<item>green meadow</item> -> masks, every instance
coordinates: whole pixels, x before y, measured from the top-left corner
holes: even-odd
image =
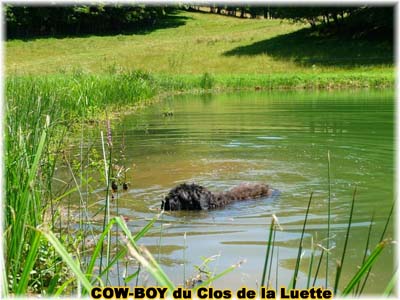
[[[349,75],[369,74],[374,77],[380,75],[393,79],[393,50],[383,42],[377,43],[373,41],[345,39],[338,37],[324,38],[309,34],[307,25],[291,22],[286,20],[242,19],[212,14],[181,12],[160,20],[159,27],[135,34],[122,34],[110,36],[94,36],[13,40],[6,42],[6,71],[8,75],[18,75],[27,74],[38,75],[77,72],[100,74],[119,71],[140,70],[154,74],[179,75],[195,75],[207,73],[218,75],[229,75],[233,74],[250,75],[254,74],[307,76],[324,74]]]

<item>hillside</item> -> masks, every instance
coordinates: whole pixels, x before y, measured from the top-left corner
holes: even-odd
[[[6,74],[47,74],[76,72],[83,73],[111,73],[121,70],[142,70],[157,74],[203,74],[207,72],[213,74],[279,74],[292,73],[360,72],[393,73],[393,47],[382,42],[364,40],[342,39],[338,37],[319,37],[309,32],[308,26],[283,20],[245,19],[202,13],[179,12],[164,19],[155,29],[124,35],[45,38],[26,40],[13,40],[6,42]]]

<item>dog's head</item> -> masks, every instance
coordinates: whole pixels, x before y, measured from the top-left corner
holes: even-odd
[[[172,189],[167,195],[161,205],[161,209],[168,211],[185,210],[200,210],[208,208],[208,203],[207,199],[212,196],[210,192],[201,186],[194,184],[188,184],[184,183]]]
[[[164,198],[166,199],[162,200],[161,209],[167,211],[171,211],[182,210],[181,205],[181,201],[180,203],[179,199],[174,198],[169,194]]]

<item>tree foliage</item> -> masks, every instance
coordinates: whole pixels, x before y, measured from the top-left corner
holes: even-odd
[[[342,24],[374,27],[393,27],[393,14],[394,12],[393,7],[383,7],[385,6],[373,7],[364,6],[360,7],[315,7],[307,6],[305,7],[296,7],[276,8],[274,11],[274,16],[279,18],[288,19],[299,22],[308,22],[313,27],[321,23],[335,26],[339,26]]]
[[[208,12],[243,18],[264,18],[268,19],[273,18],[286,19],[295,22],[309,23],[312,29],[327,33],[335,33],[339,32],[353,36],[363,35],[384,38],[392,37],[394,24],[394,6],[351,6],[345,7],[333,6],[335,7],[323,6],[318,7],[312,6],[288,6],[284,7],[264,5],[265,6],[254,6],[250,5],[237,7],[238,6],[227,6],[215,5],[209,7]],[[207,7],[193,6],[189,6],[190,9],[207,11]]]
[[[85,5],[63,6],[52,5],[46,6],[31,6],[9,5],[5,5],[6,17],[6,25],[7,37],[23,37],[57,35],[93,34],[117,32],[127,30],[132,30],[154,25],[161,18],[173,9],[172,7],[152,6],[137,5],[137,6],[116,5]]]
[[[140,30],[154,26],[162,18],[176,8],[168,6],[123,5],[119,4],[109,5],[92,5],[56,6],[58,5],[35,6],[5,5],[6,15],[7,38],[20,37],[91,34],[100,34],[125,31]],[[269,6],[270,5],[258,6],[247,5],[243,6],[224,5],[198,6],[194,5],[180,5],[181,9],[197,10],[243,18],[275,18],[286,19],[298,22],[309,23],[313,29],[321,30],[321,24],[326,26],[322,26],[326,31],[336,31],[341,30],[355,33],[359,32],[368,34],[372,32],[377,36],[383,33],[389,34],[393,33],[394,8],[389,6],[327,7],[328,6],[316,7],[309,6],[297,7],[291,6],[287,7]]]

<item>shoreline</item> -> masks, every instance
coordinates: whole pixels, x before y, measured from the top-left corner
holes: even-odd
[[[361,90],[376,90],[395,89],[395,71],[380,73],[350,72],[326,74],[283,74],[266,75],[254,74],[246,75],[242,74],[214,75],[206,73],[201,75],[168,75],[152,74],[140,71],[129,72],[110,74],[54,74],[41,76],[35,75],[6,75],[5,80],[7,102],[23,89],[26,91],[31,90],[37,91],[36,97],[43,97],[42,91],[51,91],[49,96],[55,101],[60,100],[62,109],[71,115],[65,121],[76,119],[83,121],[96,122],[107,118],[108,113],[114,116],[130,114],[156,103],[162,103],[165,98],[178,95],[254,91],[264,92],[269,91],[332,91]],[[87,99],[83,104],[81,98]],[[108,110],[105,116],[103,110]],[[29,95],[30,98],[35,95]]]

